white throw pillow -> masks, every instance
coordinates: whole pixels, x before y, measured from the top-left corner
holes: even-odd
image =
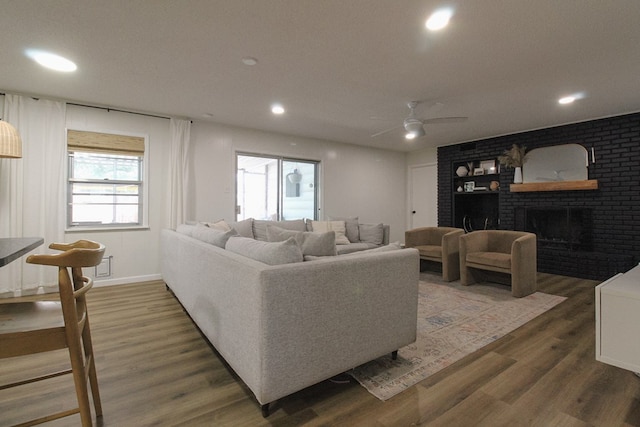
[[[359,230],[359,217],[331,217],[330,215],[329,220],[332,221],[344,221],[346,230],[345,234],[351,243],[360,243]]]
[[[335,237],[335,245],[342,245],[351,243],[346,236],[346,227],[344,221],[311,221],[312,229],[313,232],[322,232],[334,231],[336,236]]]
[[[232,227],[227,224],[225,220],[218,220],[220,221],[212,222],[203,222],[204,225],[210,228],[215,229],[222,231],[230,231]]]

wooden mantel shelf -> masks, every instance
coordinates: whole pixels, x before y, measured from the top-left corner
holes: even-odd
[[[532,192],[555,191],[565,191],[588,190],[594,190],[598,189],[598,180],[581,180],[579,181],[563,181],[543,182],[516,184],[510,184],[510,192]]]

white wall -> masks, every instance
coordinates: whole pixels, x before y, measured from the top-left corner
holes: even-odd
[[[390,225],[391,241],[404,241],[406,201],[405,192],[406,184],[405,153],[374,149],[320,140],[283,135],[202,122],[193,122],[191,132],[191,154],[192,164],[191,189],[188,198],[193,204],[189,207],[190,219],[202,221],[233,220],[235,201],[235,152],[245,152],[286,156],[320,161],[320,219],[325,219],[329,216],[358,216],[361,222],[382,222]]]
[[[113,256],[111,277],[107,279],[96,279],[96,286],[159,279],[160,275],[159,242],[159,230],[169,226],[169,179],[167,175],[170,153],[170,139],[169,120],[139,115],[67,105],[67,128],[73,129],[148,135],[149,162],[144,166],[149,168],[148,205],[149,228],[142,230],[132,230],[68,232],[65,237],[69,242],[81,239],[89,239],[101,242],[107,247],[105,256]]]
[[[191,170],[187,197],[191,219],[209,221],[223,219],[233,220],[235,201],[235,155],[236,151],[286,156],[320,161],[320,220],[330,216],[358,216],[361,222],[382,222],[390,225],[391,241],[404,241],[407,203],[406,197],[407,163],[414,161],[403,153],[313,139],[296,137],[202,122],[193,122],[191,132]],[[67,105],[67,128],[100,131],[149,135],[149,228],[144,230],[131,230],[68,232],[65,237],[67,242],[84,238],[103,242],[107,248],[107,255],[113,257],[112,276],[107,279],[96,279],[96,286],[160,279],[159,231],[169,226],[169,178],[167,174],[170,156],[170,141],[169,120],[94,108]]]

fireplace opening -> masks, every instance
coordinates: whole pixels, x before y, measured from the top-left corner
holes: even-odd
[[[515,230],[530,232],[536,234],[538,247],[543,248],[557,248],[575,251],[592,251],[591,234],[591,210],[586,208],[526,207],[517,207],[515,214]]]

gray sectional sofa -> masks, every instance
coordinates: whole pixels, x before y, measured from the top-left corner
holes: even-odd
[[[205,336],[254,394],[266,417],[271,402],[386,354],[391,354],[416,340],[419,257],[417,250],[386,246],[344,255],[308,257],[312,261],[304,261],[300,244],[293,236],[277,242],[262,241],[229,234],[223,246],[220,241],[208,243],[191,235],[194,230],[182,228],[180,232],[166,229],[161,231],[162,273],[164,281]],[[305,234],[305,238],[315,244],[321,233]]]

